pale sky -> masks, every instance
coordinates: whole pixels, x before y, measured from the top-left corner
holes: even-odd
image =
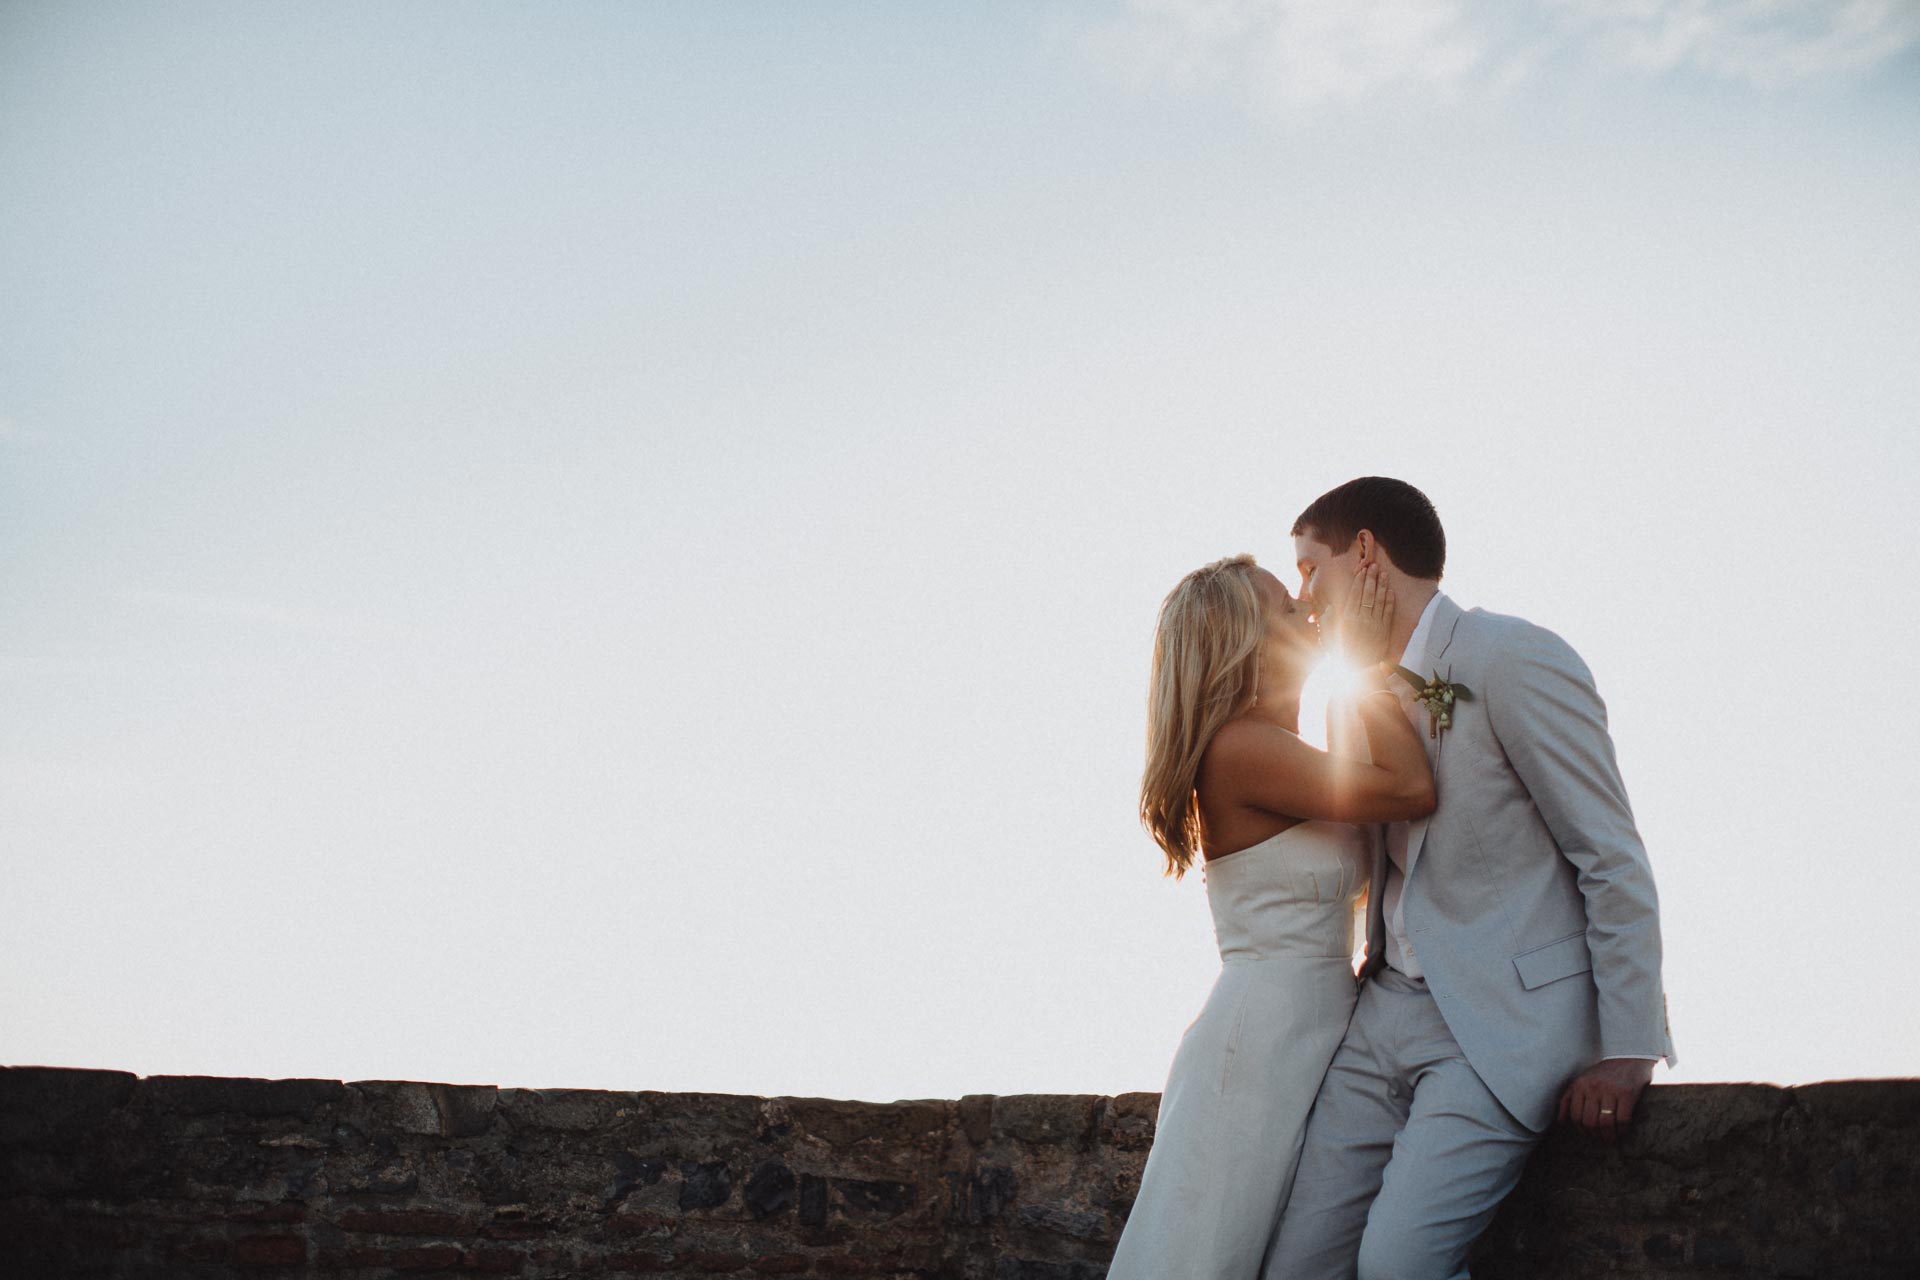
[[[1450,533],[1449,593],[1562,633],[1595,669],[1661,893],[1676,1067],[1656,1080],[1801,1080],[1920,1074],[1920,1009],[1900,976],[1919,888],[1916,481],[1920,466],[1920,6],[1901,2],[1143,0],[1139,3],[458,5],[11,4],[0,20],[0,1061],[134,1070],[888,1098],[1156,1089],[1218,966],[1201,881],[1167,882],[1135,812],[1154,610],[1185,570],[1245,550],[1288,577],[1292,517],[1320,491],[1360,473],[1400,475],[1432,495]]]

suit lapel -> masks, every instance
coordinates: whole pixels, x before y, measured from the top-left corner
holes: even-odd
[[[1424,678],[1442,670],[1442,663],[1453,639],[1462,611],[1450,598],[1442,596],[1436,606],[1433,623],[1426,640],[1421,664],[1413,669]],[[1410,882],[1431,817],[1416,820],[1409,825],[1405,858],[1407,878]],[[1429,737],[1423,734],[1428,758],[1437,776],[1441,751],[1448,735],[1443,732]]]

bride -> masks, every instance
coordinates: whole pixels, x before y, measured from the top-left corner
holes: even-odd
[[[1242,554],[1189,573],[1167,596],[1159,616],[1150,687],[1147,762],[1141,790],[1141,820],[1165,853],[1167,873],[1179,877],[1200,858],[1223,967],[1205,1005],[1178,1045],[1162,1099],[1156,1136],[1107,1280],[1255,1280],[1287,1199],[1308,1111],[1355,1006],[1354,908],[1368,882],[1371,852],[1362,825],[1430,814],[1436,798],[1424,747],[1380,670],[1371,664],[1350,704],[1343,697],[1335,711],[1358,720],[1366,741],[1323,753],[1298,737],[1300,690],[1321,653],[1317,627],[1276,577]],[[1392,620],[1393,596],[1374,565],[1362,565],[1337,628],[1348,658],[1376,663]]]

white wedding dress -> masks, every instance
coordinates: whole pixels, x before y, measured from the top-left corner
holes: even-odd
[[[1108,1280],[1258,1280],[1297,1165],[1306,1118],[1354,1008],[1358,988],[1351,963],[1355,939],[1354,904],[1367,884],[1368,857],[1359,827],[1311,820],[1203,866],[1223,967],[1203,1009],[1180,1041],[1162,1097],[1157,1129],[1138,1193],[1108,1273]]]

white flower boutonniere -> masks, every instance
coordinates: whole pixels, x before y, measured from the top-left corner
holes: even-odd
[[[1456,701],[1469,701],[1473,698],[1467,687],[1444,679],[1436,672],[1431,679],[1424,679],[1406,666],[1396,666],[1395,672],[1414,688],[1417,700],[1427,709],[1430,720],[1429,738],[1436,738],[1441,730],[1451,727],[1452,707]]]

